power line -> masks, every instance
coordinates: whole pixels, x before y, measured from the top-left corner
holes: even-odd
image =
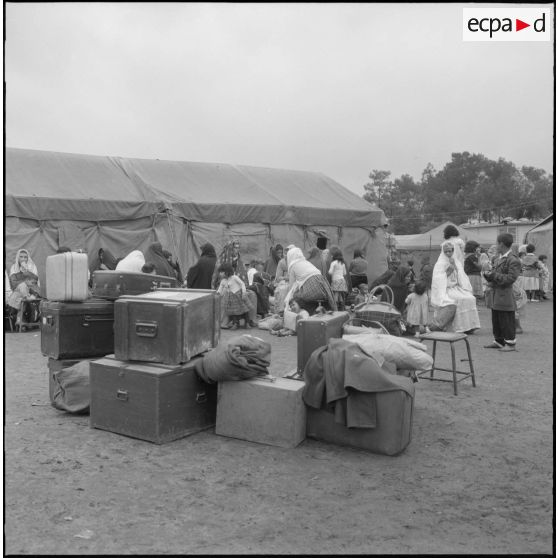
[[[511,211],[538,204],[553,201],[553,196],[540,198],[535,201],[525,202],[515,205],[506,205],[487,208],[477,208],[465,209],[458,211],[443,211],[428,213],[421,213],[420,217],[410,217],[399,215],[394,215],[387,217],[391,220],[397,220],[414,221],[421,220],[428,217],[435,217],[442,214],[447,216],[454,215],[460,215],[464,213],[486,212],[507,211]]]

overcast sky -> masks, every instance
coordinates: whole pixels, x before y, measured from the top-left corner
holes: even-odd
[[[406,173],[418,179],[429,161],[439,171],[455,152],[467,151],[553,171],[553,34],[551,42],[463,42],[462,37],[462,7],[476,4],[273,4],[133,3],[49,3],[5,4],[6,146],[98,155],[237,164],[322,172],[362,196],[371,169],[390,170],[394,178]]]

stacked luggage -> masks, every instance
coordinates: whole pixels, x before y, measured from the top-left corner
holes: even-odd
[[[215,425],[217,385],[206,383],[198,376],[195,367],[202,354],[218,345],[220,334],[220,302],[218,294],[211,290],[161,288],[149,293],[134,295],[120,295],[114,303],[114,354],[92,362],[90,366],[90,387],[91,391],[90,426],[97,428],[160,444],[181,438]]]
[[[46,298],[41,301],[40,310],[41,352],[48,357],[49,397],[54,407],[71,412],[86,412],[89,408],[88,389],[82,388],[88,384],[88,374],[86,368],[77,365],[114,352],[113,322],[114,318],[114,301],[89,297],[88,278],[88,262],[86,254],[68,252],[47,257],[46,263]],[[81,386],[79,392],[75,389],[77,385]]]

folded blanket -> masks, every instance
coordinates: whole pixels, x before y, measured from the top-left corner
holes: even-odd
[[[409,380],[392,375],[381,367],[376,359],[368,355],[356,344],[343,339],[330,339],[327,346],[316,349],[311,355],[304,369],[305,386],[303,390],[303,400],[309,406],[318,409],[322,408],[334,413],[336,422],[351,428],[376,428],[376,403],[375,394],[379,392],[402,390],[412,393],[412,388]]]
[[[258,376],[268,375],[268,369],[270,362],[271,345],[260,338],[246,334],[230,338],[225,342],[220,343],[217,347],[210,351],[195,364],[196,373],[205,381],[211,383],[222,381],[233,381],[242,380]]]

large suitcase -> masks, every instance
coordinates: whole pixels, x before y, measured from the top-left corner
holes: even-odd
[[[307,406],[307,424],[306,433],[307,437],[344,446],[348,446],[386,455],[396,455],[404,450],[411,441],[414,400],[414,385],[408,377],[395,376],[390,379],[400,384],[411,391],[412,395],[403,390],[398,390],[369,394],[376,399],[376,416],[377,426],[373,428],[348,428],[344,425],[335,422],[334,414],[322,409],[317,409]]]
[[[350,319],[350,314],[345,311],[337,311],[331,313],[314,315],[309,318],[300,320],[297,325],[297,373],[302,374],[307,361],[314,350],[327,344],[330,338],[341,338],[343,334],[343,325]]]
[[[218,385],[217,414],[215,434],[270,445],[288,448],[296,447],[305,439],[306,425],[306,406],[302,398],[304,383],[296,380],[279,377],[275,378],[262,377],[246,380],[221,382]]]
[[[217,390],[217,384],[207,384],[200,379],[194,368],[199,357],[183,365],[177,366],[168,366],[134,362],[122,362],[110,356],[90,363],[90,387],[91,391],[90,414],[90,423],[92,427],[160,444],[181,438],[211,427],[215,425]]]
[[[53,301],[82,301],[88,298],[89,294],[88,285],[88,259],[86,254],[71,252],[63,253],[46,257],[46,299]]]
[[[174,288],[179,286],[176,278],[144,273],[138,273],[107,270],[98,270],[93,272],[92,279],[92,292],[93,296],[110,300],[114,300],[123,295],[136,295],[148,293],[158,288]]]
[[[152,362],[174,365],[187,362],[194,357],[216,347],[220,338],[220,297],[215,290],[193,289],[163,289],[142,295],[121,297],[115,301],[115,358],[122,360],[130,360]]]
[[[90,362],[90,361],[98,359],[100,357],[92,357],[85,359],[55,359],[48,357],[48,372],[49,380],[48,385],[50,402],[53,403],[54,399],[54,392],[56,385],[55,377],[61,370],[72,366],[76,364],[85,360]]]
[[[41,351],[43,355],[56,359],[81,358],[103,356],[114,352],[114,302],[101,299],[92,298],[82,302],[75,302],[41,301],[41,321],[40,325],[41,337]]]

